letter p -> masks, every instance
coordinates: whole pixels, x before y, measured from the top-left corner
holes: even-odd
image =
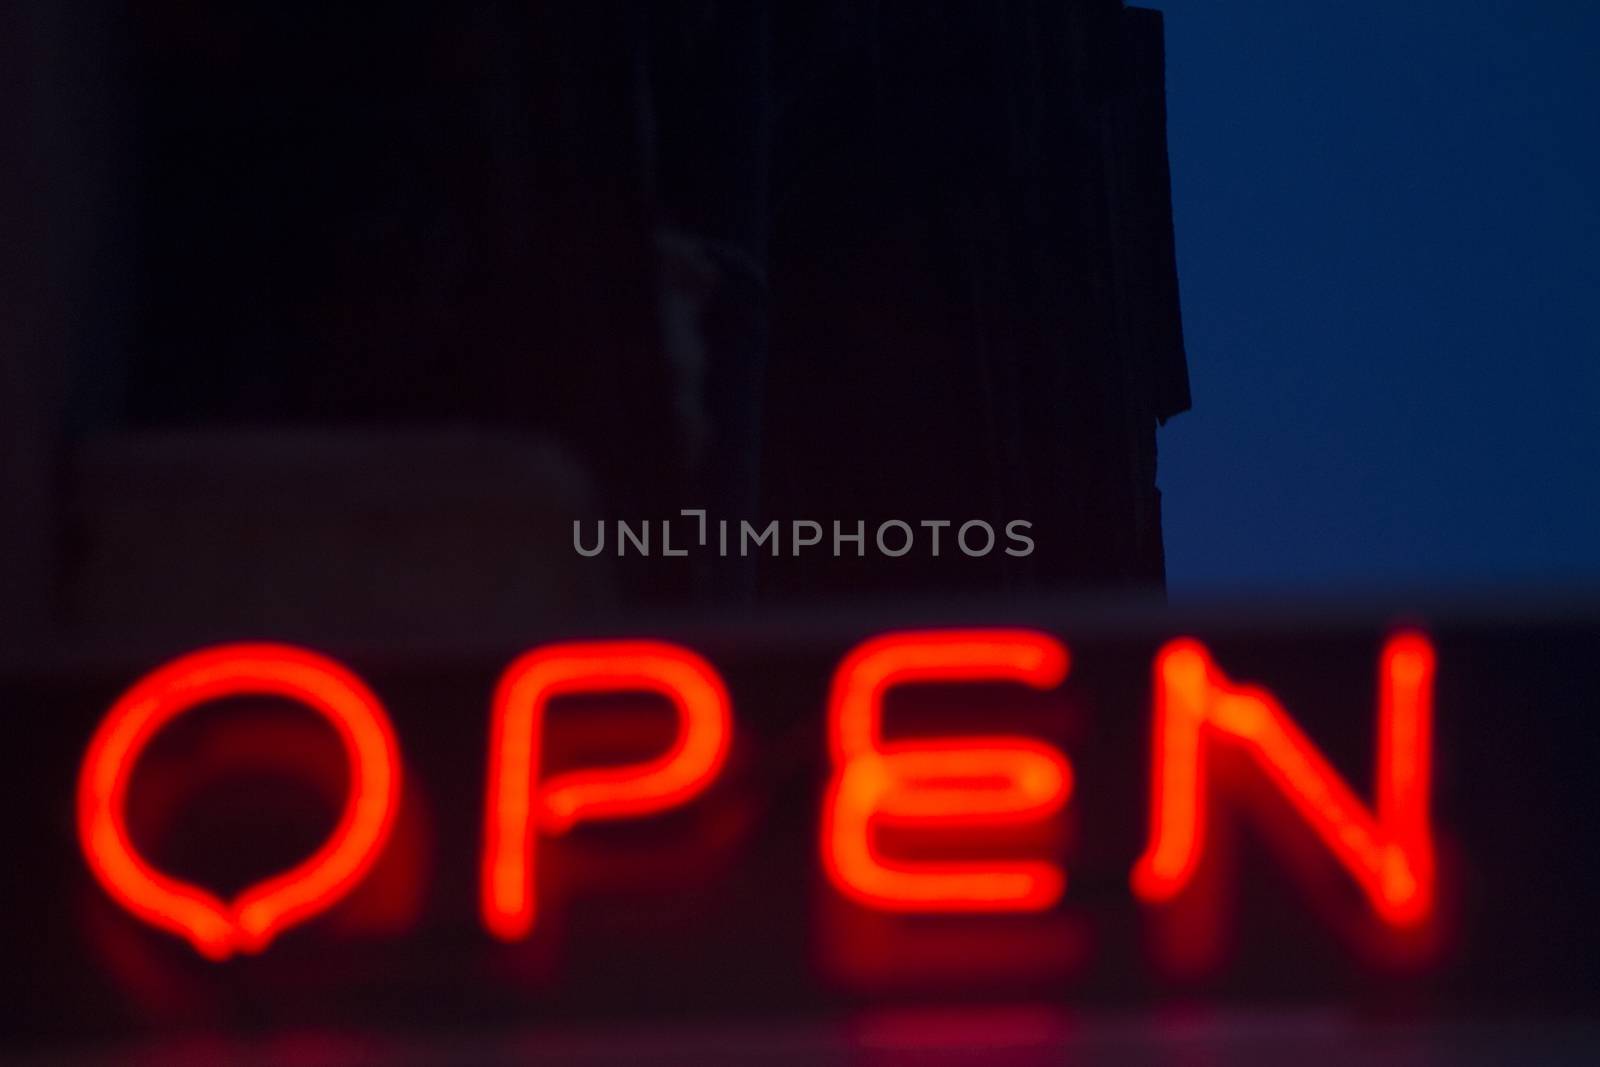
[[[706,660],[679,646],[649,640],[551,644],[517,658],[503,675],[493,701],[484,850],[482,862],[481,913],[488,930],[505,941],[525,938],[534,924],[536,909],[534,869],[539,831],[558,836],[584,820],[616,819],[651,814],[677,807],[700,793],[715,779],[727,757],[732,731],[731,702],[722,681]],[[673,746],[659,756],[642,762],[563,773],[541,781],[539,771],[543,723],[548,702],[558,696],[639,691],[658,693],[671,701],[679,722]]]

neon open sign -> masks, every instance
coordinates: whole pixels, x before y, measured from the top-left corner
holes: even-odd
[[[245,644],[209,648],[165,664],[121,695],[98,726],[82,762],[77,797],[79,842],[92,873],[114,901],[145,922],[180,936],[211,960],[263,950],[284,930],[321,914],[352,892],[373,867],[390,836],[403,793],[401,743],[379,698],[347,668],[319,654],[285,645]],[[1021,734],[974,730],[890,738],[882,727],[889,692],[924,685],[1009,684],[1050,691],[1068,677],[1068,647],[1047,633],[1016,629],[950,629],[887,633],[858,645],[836,666],[825,708],[829,778],[818,799],[817,858],[833,891],[865,908],[892,913],[1008,913],[1045,911],[1061,903],[1071,866],[1057,851],[975,858],[939,848],[939,838],[1046,823],[1074,801],[1076,771],[1068,750]],[[1435,911],[1435,845],[1429,817],[1435,653],[1427,637],[1407,630],[1388,638],[1377,655],[1375,780],[1370,791],[1347,782],[1268,689],[1233,681],[1201,642],[1186,637],[1164,644],[1152,663],[1147,835],[1127,884],[1145,906],[1160,909],[1183,899],[1207,850],[1208,809],[1225,784],[1207,771],[1224,750],[1253,764],[1357,888],[1374,923],[1400,931],[1425,925]],[[500,678],[490,709],[477,912],[490,934],[509,942],[530,936],[539,925],[538,870],[541,842],[595,821],[642,819],[694,804],[722,773],[739,725],[729,690],[710,662],[679,644],[632,640],[550,644],[517,657]],[[333,833],[305,860],[227,899],[159,869],[140,853],[129,830],[126,807],[132,774],[156,733],[190,710],[225,698],[254,695],[290,700],[314,711],[338,734],[350,769],[342,811]],[[544,773],[545,712],[558,697],[650,693],[670,704],[676,720],[670,743],[646,759]],[[918,832],[915,851],[895,843],[904,829]]]

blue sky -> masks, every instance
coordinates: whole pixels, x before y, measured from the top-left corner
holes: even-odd
[[[1169,125],[1180,280],[1195,407],[1160,431],[1170,595],[1174,598],[1251,593],[1600,587],[1600,3],[1583,0],[1342,3],[1150,0],[1166,13]]]

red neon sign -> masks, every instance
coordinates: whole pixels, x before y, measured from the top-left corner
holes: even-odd
[[[1367,809],[1265,689],[1231,684],[1199,642],[1188,638],[1169,643],[1157,656],[1155,671],[1155,713],[1150,842],[1132,874],[1136,895],[1154,904],[1172,899],[1190,882],[1203,852],[1207,797],[1203,742],[1207,736],[1245,747],[1359,885],[1379,917],[1393,926],[1411,926],[1426,920],[1434,903],[1434,861],[1428,809],[1431,773],[1432,683],[1435,659],[1431,644],[1419,634],[1407,633],[1391,638],[1380,655],[1376,814]]]
[[[521,656],[504,674],[494,697],[480,906],[484,923],[498,937],[511,941],[527,935],[535,921],[534,863],[537,830],[560,835],[582,820],[626,818],[664,811],[688,801],[712,783],[726,759],[732,732],[731,702],[719,676],[705,660],[680,646],[647,640],[551,645]],[[673,746],[659,757],[640,763],[567,773],[539,782],[538,774],[544,713],[550,700],[560,695],[648,691],[668,697],[678,714],[679,729]]]
[[[236,951],[259,952],[281,931],[324,911],[354,889],[382,850],[394,818],[400,792],[400,763],[396,738],[382,706],[359,679],[334,662],[310,652],[282,645],[242,644],[215,648],[181,657],[140,680],[114,704],[95,733],[82,766],[78,790],[78,833],[90,869],[113,898],[143,920],[188,939],[201,954],[220,961]],[[199,887],[156,871],[134,848],[127,829],[125,806],[129,782],[140,755],[157,732],[179,715],[209,701],[240,695],[280,696],[307,705],[335,727],[351,764],[349,790],[340,820],[328,840],[303,863],[252,886],[228,904]]]
[[[146,922],[182,936],[209,959],[262,950],[280,932],[331,907],[361,881],[385,845],[400,801],[400,764],[394,732],[378,699],[348,670],[309,651],[278,645],[245,643],[179,657],[139,681],[114,703],[94,735],[81,768],[78,792],[78,836],[92,873],[116,902]],[[1061,750],[1034,738],[1010,735],[885,736],[882,711],[890,690],[904,685],[1008,682],[1046,691],[1065,680],[1070,658],[1059,640],[1031,630],[976,629],[894,633],[868,640],[847,654],[835,672],[826,711],[830,777],[822,797],[818,850],[829,883],[850,901],[885,912],[1027,912],[1052,908],[1062,897],[1065,875],[1058,858],[991,858],[911,857],[891,832],[906,830],[959,847],[978,829],[1045,827],[1064,808],[1074,787],[1073,767]],[[488,931],[504,941],[526,937],[536,922],[538,837],[562,835],[583,821],[635,818],[674,809],[705,792],[727,761],[733,731],[731,699],[713,666],[686,648],[651,640],[548,645],[521,656],[504,672],[492,701],[479,908]],[[1198,640],[1169,642],[1155,657],[1150,832],[1132,877],[1134,893],[1149,904],[1171,901],[1191,883],[1206,849],[1209,745],[1223,742],[1245,752],[1355,882],[1382,923],[1399,928],[1421,925],[1435,910],[1434,846],[1429,813],[1434,650],[1425,636],[1404,632],[1387,641],[1379,658],[1376,803],[1367,807],[1266,690],[1230,682]],[[132,845],[125,810],[131,776],[150,740],[172,719],[206,702],[237,695],[272,695],[305,704],[335,727],[351,766],[348,791],[336,830],[305,862],[246,889],[230,902],[154,868]],[[676,715],[672,741],[653,758],[544,775],[541,768],[548,703],[559,696],[637,692],[664,696]]]
[[[1026,911],[1047,909],[1059,899],[1065,880],[1059,865],[1046,861],[987,862],[895,861],[882,854],[873,837],[877,825],[921,827],[996,825],[1043,820],[1059,810],[1070,794],[1073,773],[1066,757],[1049,745],[1022,737],[986,736],[886,742],[881,737],[882,701],[890,687],[916,682],[1012,680],[1043,690],[1059,684],[1069,668],[1065,647],[1046,635],[1028,631],[948,631],[886,635],[864,643],[848,655],[836,673],[828,710],[829,745],[835,770],[824,801],[820,854],[829,879],[843,893],[864,904],[895,911]]]

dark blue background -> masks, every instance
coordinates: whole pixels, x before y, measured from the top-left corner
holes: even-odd
[[[1159,438],[1172,597],[1289,591],[1362,593],[1383,589],[1600,589],[1600,156],[1600,5],[1586,0],[1423,2],[1170,2],[1159,3],[1167,22],[1169,129],[1182,298],[1195,408],[1170,422]]]

